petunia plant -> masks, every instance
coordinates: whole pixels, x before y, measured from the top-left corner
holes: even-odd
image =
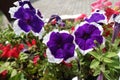
[[[39,10],[33,7],[29,0],[20,0],[12,4],[16,6],[11,7],[9,11],[11,17],[16,21],[12,22],[12,26],[8,26],[5,30],[0,29],[0,80],[119,80],[120,78],[120,49],[119,51],[120,45],[120,9],[118,5],[119,3],[118,1],[113,9],[111,6],[113,4],[108,0],[98,0],[91,4],[92,10],[91,15],[82,14],[74,19],[73,18],[61,20],[63,19],[58,15],[51,15],[49,20],[46,22],[44,18]]]

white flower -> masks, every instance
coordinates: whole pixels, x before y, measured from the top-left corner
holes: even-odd
[[[78,80],[78,77],[77,76],[72,79],[73,80]]]

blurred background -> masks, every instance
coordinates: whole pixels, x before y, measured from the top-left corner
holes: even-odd
[[[32,4],[34,7],[39,9],[44,17],[45,18],[49,18],[52,14],[63,15],[72,15],[84,13],[86,14],[90,14],[91,10],[90,4],[95,1],[97,0],[29,0],[33,3]],[[7,26],[9,23],[7,19],[2,13],[1,11],[0,13],[0,27],[5,26]],[[114,7],[114,3],[118,1],[119,0],[109,0],[112,1]]]

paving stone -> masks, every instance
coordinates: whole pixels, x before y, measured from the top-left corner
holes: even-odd
[[[83,13],[90,14],[91,10],[90,4],[95,1],[97,0],[37,0],[39,1],[35,1],[33,4],[34,7],[39,9],[44,16],[45,18],[49,18],[52,14],[65,15],[71,15]],[[119,0],[109,0],[112,1],[113,4]]]

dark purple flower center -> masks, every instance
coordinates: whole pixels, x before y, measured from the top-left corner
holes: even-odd
[[[86,33],[84,33],[83,39],[86,40],[90,38],[90,34]]]

